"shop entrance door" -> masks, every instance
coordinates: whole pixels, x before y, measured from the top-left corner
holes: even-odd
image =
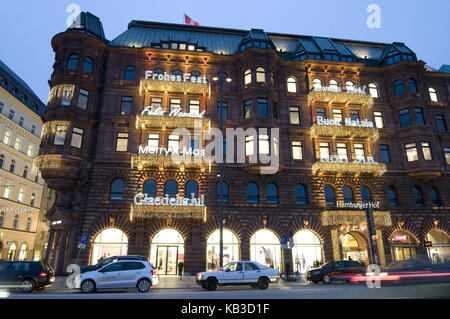
[[[178,246],[157,246],[157,262],[156,266],[158,274],[165,275],[177,275],[178,253]]]

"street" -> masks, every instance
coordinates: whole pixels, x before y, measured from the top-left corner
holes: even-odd
[[[334,284],[326,285],[322,284],[314,285],[281,285],[273,286],[266,290],[254,289],[246,287],[220,287],[215,291],[212,292],[206,291],[201,288],[182,288],[178,289],[158,288],[152,288],[149,293],[141,294],[134,290],[122,291],[120,290],[102,291],[92,294],[83,294],[75,290],[62,289],[58,291],[46,290],[29,294],[17,293],[12,293],[8,295],[4,293],[0,293],[0,298],[17,299],[380,299],[403,298],[450,298],[450,283],[435,283],[431,284],[414,284],[398,286],[393,286],[369,289],[365,284]]]

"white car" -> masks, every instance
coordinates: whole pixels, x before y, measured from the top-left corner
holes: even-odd
[[[149,262],[137,260],[126,260],[122,261],[118,261],[107,265],[97,270],[80,274],[76,281],[75,288],[80,289],[84,293],[91,293],[99,289],[136,288],[143,293],[147,292],[151,286],[156,286],[159,280],[155,269]]]
[[[195,278],[197,284],[210,291],[216,290],[217,286],[236,285],[249,285],[253,288],[268,289],[269,283],[273,283],[278,281],[280,277],[280,273],[278,269],[268,268],[255,261],[237,261],[229,263],[216,271],[205,272],[197,273]]]

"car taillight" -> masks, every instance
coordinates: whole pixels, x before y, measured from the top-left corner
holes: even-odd
[[[47,275],[47,273],[46,272],[42,272],[37,276],[41,278],[48,276]]]
[[[153,269],[151,271],[152,276],[153,275],[157,275],[157,271]]]

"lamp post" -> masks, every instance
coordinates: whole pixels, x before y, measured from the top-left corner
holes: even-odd
[[[223,267],[223,157],[219,164],[219,231],[220,235],[219,248],[219,267]],[[219,128],[221,132],[222,136],[222,144],[218,147],[222,147],[222,152],[218,153],[223,155],[223,88],[226,82],[231,82],[231,78],[227,77],[226,73],[219,72],[218,76],[213,77],[213,81],[218,82],[219,88]]]

